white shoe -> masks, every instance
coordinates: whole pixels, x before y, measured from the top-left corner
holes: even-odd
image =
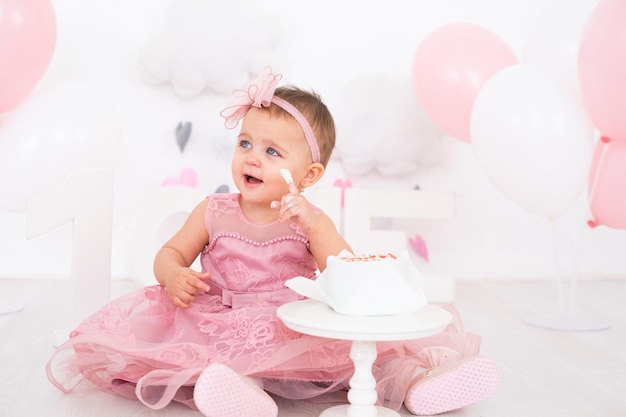
[[[198,409],[206,417],[277,417],[278,412],[276,403],[266,392],[246,378],[240,375],[225,365],[219,363],[215,363],[208,366],[201,374],[194,388],[194,401]]]

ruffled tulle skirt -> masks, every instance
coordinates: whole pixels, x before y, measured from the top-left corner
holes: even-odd
[[[318,401],[344,401],[354,368],[349,356],[351,345],[349,341],[334,340],[301,334],[286,327],[276,315],[277,306],[264,303],[234,309],[223,304],[220,296],[207,294],[196,298],[195,303],[188,309],[177,308],[171,302],[164,288],[157,285],[140,289],[112,301],[96,312],[71,332],[69,340],[57,349],[47,364],[47,374],[50,381],[64,392],[72,392],[83,380],[89,380],[102,389],[128,398],[140,400],[150,408],[159,409],[174,401],[183,403],[194,409],[193,387],[203,369],[210,363],[219,362],[225,364],[240,374],[263,380],[265,390],[279,396],[291,399],[314,399]],[[452,307],[447,307],[455,319],[443,333],[425,338],[401,342],[381,342],[377,344],[378,356],[372,370],[376,378],[380,403],[396,410],[400,408],[409,385],[417,372],[433,367],[452,351],[458,359],[478,354],[481,338],[475,334],[463,332],[458,315]]]

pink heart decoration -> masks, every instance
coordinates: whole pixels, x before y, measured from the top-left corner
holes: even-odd
[[[428,251],[426,243],[423,238],[419,235],[415,235],[414,237],[409,239],[409,243],[414,252],[422,258],[428,262]]]
[[[167,178],[163,181],[161,185],[163,186],[178,185],[187,186],[192,188],[196,188],[197,184],[197,175],[194,169],[190,168],[184,168],[181,172],[178,178]]]
[[[341,188],[341,202],[340,204],[342,209],[344,208],[345,198],[345,190],[352,187],[352,184],[350,179],[336,179],[333,184],[333,186]]]

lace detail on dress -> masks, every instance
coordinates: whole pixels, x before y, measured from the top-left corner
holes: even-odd
[[[246,287],[248,282],[258,282],[259,278],[256,274],[252,273],[239,257],[229,257],[221,260],[217,265],[223,275],[229,277],[229,284],[235,289],[242,290]]]
[[[221,314],[209,313],[203,314],[198,326],[199,331],[210,337],[214,342],[207,347],[210,351],[210,355],[212,362],[231,363],[235,358],[242,357],[252,358],[252,362],[246,365],[246,369],[252,369],[271,359],[275,352],[275,347],[286,341],[299,336],[299,334],[286,328],[273,313],[275,307],[271,306],[266,308],[254,307],[251,311],[247,308],[232,310]],[[250,314],[260,309],[267,312],[253,315]]]
[[[309,237],[308,236],[304,229],[303,229],[295,222],[289,222],[289,226],[297,235],[305,237]]]
[[[214,216],[218,217],[223,214],[237,214],[240,210],[239,204],[237,200],[229,199],[223,199],[209,198],[207,208],[212,211]]]

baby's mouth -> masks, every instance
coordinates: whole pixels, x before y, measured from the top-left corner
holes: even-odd
[[[244,178],[246,183],[251,184],[259,184],[263,183],[263,181],[255,177],[249,175],[245,175]]]

